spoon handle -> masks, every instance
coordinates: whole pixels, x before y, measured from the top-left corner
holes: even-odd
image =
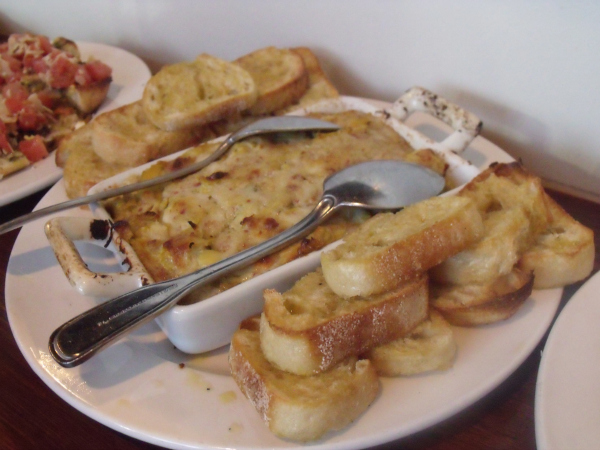
[[[52,333],[49,343],[50,352],[55,360],[64,367],[75,367],[90,358],[97,352],[131,329],[157,316],[173,305],[194,288],[211,281],[230,272],[250,264],[300,239],[310,233],[332,213],[337,206],[335,198],[325,194],[315,208],[302,220],[285,231],[264,242],[198,271],[176,279],[145,286],[101,304],[68,321]]]

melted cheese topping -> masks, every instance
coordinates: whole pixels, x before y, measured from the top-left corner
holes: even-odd
[[[353,111],[317,117],[339,124],[343,128],[335,132],[310,135],[294,134],[252,138],[238,143],[222,158],[201,171],[168,184],[107,201],[105,206],[117,224],[117,228],[131,244],[153,278],[158,281],[180,276],[199,269],[261,242],[287,229],[308,214],[321,197],[324,178],[352,164],[375,159],[412,159],[413,149],[396,133],[381,120],[370,115]],[[212,295],[242,282],[251,277],[320,248],[340,238],[357,224],[357,220],[348,220],[348,216],[339,215],[320,227],[307,238],[240,271],[195,294],[193,301]],[[204,158],[215,149],[215,144],[201,144],[172,162],[160,162],[152,166],[141,178],[150,178]],[[434,167],[446,167],[438,158]]]

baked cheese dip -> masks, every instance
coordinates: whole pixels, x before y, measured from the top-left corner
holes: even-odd
[[[348,166],[369,160],[394,159],[421,163],[443,174],[447,167],[443,159],[429,150],[416,151],[379,117],[355,111],[310,115],[340,125],[341,129],[334,132],[281,134],[251,138],[238,143],[222,158],[200,171],[173,182],[108,200],[102,204],[110,215],[119,234],[129,242],[154,280],[160,281],[184,275],[207,266],[257,244],[283,231],[298,222],[311,211],[321,197],[324,178]],[[216,294],[257,275],[321,248],[339,239],[369,216],[366,212],[353,212],[351,217],[347,214],[338,214],[301,241],[196,291],[181,303],[190,303]],[[176,159],[168,162],[160,161],[148,168],[136,181],[152,178],[202,159],[209,155],[219,144],[209,143],[192,148]]]

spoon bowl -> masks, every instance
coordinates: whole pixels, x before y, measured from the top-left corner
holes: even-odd
[[[49,343],[49,350],[55,360],[64,367],[74,367],[87,360],[100,350],[130,330],[161,314],[199,285],[210,282],[231,272],[246,266],[306,236],[340,208],[358,208],[382,210],[395,210],[438,194],[443,190],[445,179],[424,166],[393,160],[382,160],[361,163],[339,171],[325,180],[323,195],[312,211],[302,220],[285,231],[264,242],[195,272],[178,278],[142,287],[101,304],[67,322],[52,333]]]

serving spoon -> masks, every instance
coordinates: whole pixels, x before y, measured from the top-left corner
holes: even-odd
[[[366,162],[351,166],[332,175],[324,181],[322,197],[312,211],[302,220],[285,231],[264,242],[195,272],[178,278],[145,286],[103,303],[72,319],[54,331],[49,339],[49,350],[55,360],[64,367],[74,367],[85,361],[107,345],[133,328],[161,314],[193,289],[252,263],[300,239],[308,234],[340,208],[360,208],[374,210],[395,210],[438,194],[442,191],[445,181],[440,175],[422,166],[395,160],[381,160]]]
[[[230,149],[235,143],[252,136],[285,132],[330,131],[339,130],[339,126],[330,122],[303,116],[278,116],[258,120],[229,135],[210,156],[200,161],[173,172],[168,173],[151,179],[107,190],[94,194],[70,200],[46,207],[21,216],[0,225],[0,235],[22,226],[29,222],[54,213],[99,201],[151,187],[185,176],[200,170],[218,159]]]

